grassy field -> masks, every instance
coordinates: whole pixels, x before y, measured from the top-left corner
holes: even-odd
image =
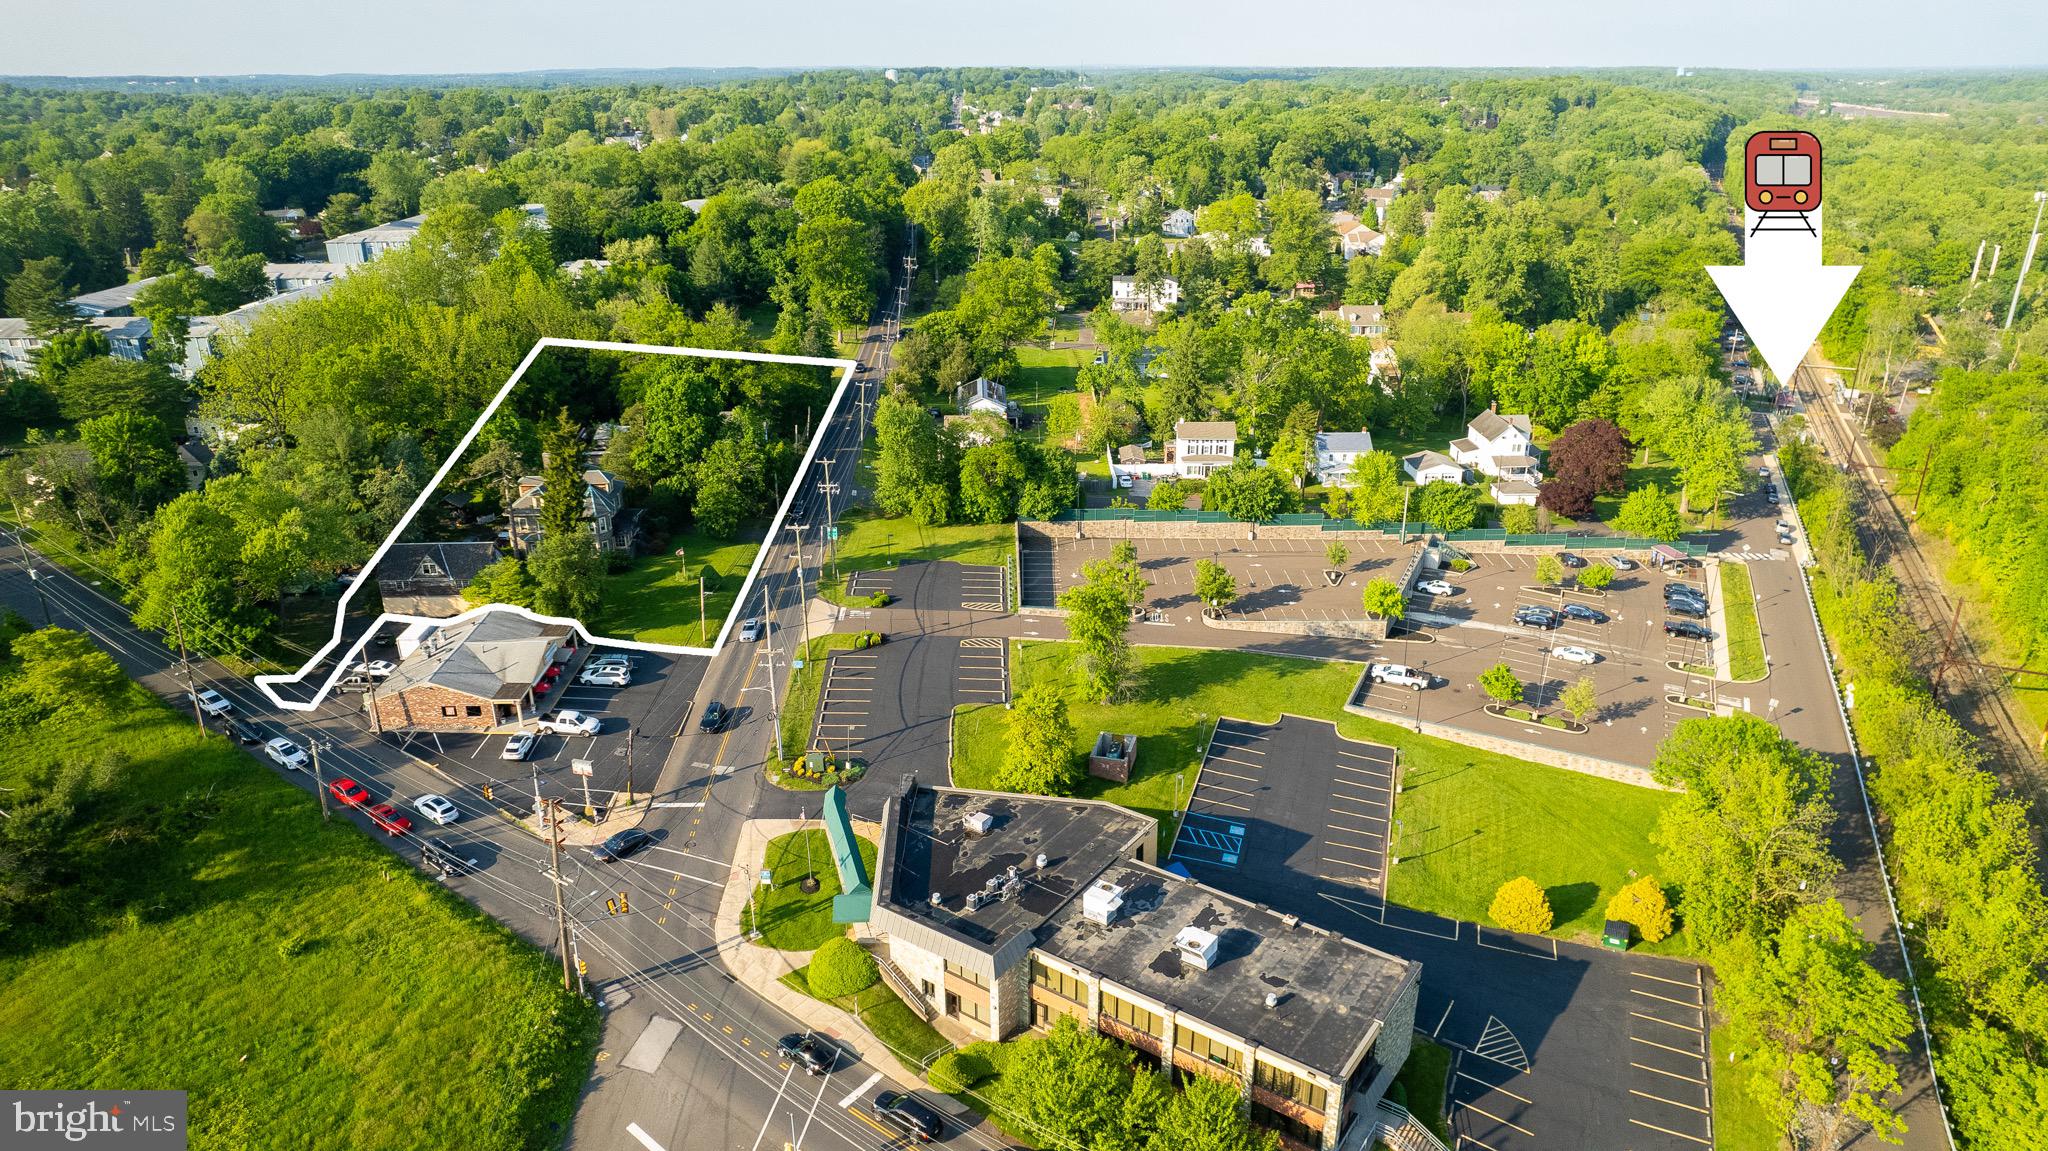
[[[1139,679],[1131,701],[1107,706],[1068,695],[1079,756],[1103,730],[1140,735],[1138,766],[1129,785],[1088,779],[1079,794],[1115,802],[1161,819],[1161,851],[1171,843],[1176,807],[1185,802],[1216,716],[1271,723],[1286,713],[1335,722],[1342,735],[1398,747],[1404,764],[1404,789],[1396,804],[1401,862],[1392,869],[1390,897],[1406,906],[1482,922],[1499,884],[1524,873],[1546,888],[1558,916],[1554,934],[1567,939],[1596,936],[1607,899],[1635,876],[1657,870],[1649,834],[1669,795],[1543,766],[1433,738],[1343,711],[1358,665],[1222,651],[1139,646],[1134,652]],[[956,711],[954,784],[971,788],[992,788],[1007,736],[1005,710],[995,705],[966,705]],[[1019,689],[1040,682],[1073,684],[1071,644],[1021,641],[1014,644],[1013,679]],[[1682,954],[1691,944],[1683,932],[1647,950]]]
[[[1742,1062],[1728,1062],[1724,1056],[1716,1065],[1712,1096],[1714,1146],[1721,1151],[1780,1151],[1785,1145],[1783,1134],[1753,1100],[1746,1089],[1746,1069]],[[1724,1026],[1712,1029],[1710,1049],[1718,1054],[1728,1052],[1730,1043]]]
[[[1079,369],[1091,361],[1095,353],[1086,349],[1048,349],[1020,346],[1016,351],[1020,369],[1010,389],[1010,396],[1031,420],[1034,431],[1042,430],[1044,417],[1053,398],[1058,394],[1076,392]]]
[[[772,869],[776,882],[756,885],[754,896],[742,913],[742,929],[753,932],[758,911],[760,936],[757,944],[785,951],[811,951],[831,938],[845,934],[845,925],[832,923],[831,902],[842,890],[827,832],[821,828],[788,833],[772,840],[765,850],[763,866]],[[868,875],[873,876],[877,845],[859,838],[861,855]],[[808,894],[801,890],[801,882],[808,873],[818,876],[819,890]]]
[[[1007,562],[1015,548],[1015,524],[921,526],[906,518],[887,518],[862,509],[840,518],[837,560],[842,573],[920,561],[952,561],[967,564],[999,565]]]
[[[61,926],[13,925],[0,949],[0,1082],[19,1088],[174,1087],[189,1089],[192,1148],[554,1147],[560,1144],[593,1059],[599,1025],[594,1007],[561,991],[557,964],[396,858],[347,821],[321,822],[316,803],[219,737],[203,734],[137,687],[111,720],[70,720],[0,733],[0,780],[14,812],[67,765],[100,763],[146,784],[121,788],[79,811],[71,833],[98,843],[83,855],[84,873],[61,877],[82,898]],[[100,840],[116,827],[148,829],[143,836]]]
[[[588,625],[593,634],[636,641],[695,646],[714,640],[726,617],[730,613],[761,543],[757,538],[736,543],[686,534],[673,537],[665,554],[640,557],[627,570],[607,576],[602,607]],[[703,579],[705,626],[699,627],[699,579]],[[679,548],[686,552],[680,558],[673,553]]]
[[[1446,1087],[1451,1065],[1451,1050],[1418,1035],[1414,1039],[1409,1056],[1400,1069],[1396,1082],[1404,1099],[1403,1105],[1439,1138],[1448,1144],[1452,1141],[1443,1111],[1447,1094]]]
[[[1654,482],[1675,502],[1680,482],[1678,469],[1675,463],[1665,460],[1643,465],[1632,461],[1624,476],[1625,491],[1620,494],[1596,496],[1592,519],[1609,523],[1618,512],[1627,492]],[[1635,459],[1640,460],[1640,454]]]
[[[1769,672],[1756,609],[1754,593],[1747,566],[1739,562],[1723,561],[1719,566],[1730,667],[1729,676],[1733,682],[1751,682],[1764,678]]]
[[[951,1043],[927,1023],[884,983],[880,981],[854,996],[821,1000],[853,1015],[869,1028],[902,1061],[914,1067],[926,1067],[933,1058],[953,1048]],[[807,967],[801,967],[782,977],[781,982],[800,993],[811,995],[807,977]]]

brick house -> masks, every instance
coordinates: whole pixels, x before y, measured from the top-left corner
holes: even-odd
[[[376,731],[402,730],[488,733],[516,728],[540,714],[543,692],[536,688],[554,664],[565,661],[574,653],[575,637],[568,625],[540,623],[512,610],[495,610],[439,628],[399,662],[397,670],[364,697]]]

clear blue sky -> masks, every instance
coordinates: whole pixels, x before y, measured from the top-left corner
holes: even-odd
[[[1141,3],[1124,0],[871,0],[862,4],[791,0],[221,0],[0,0],[0,73],[18,75],[492,72],[591,67],[988,65],[1493,66],[1585,67],[1631,65],[1761,68],[2048,66],[2048,3],[2037,0],[1737,0],[1380,0],[1368,3],[1292,0],[1187,0]]]

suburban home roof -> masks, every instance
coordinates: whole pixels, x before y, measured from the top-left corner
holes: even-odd
[[[1470,422],[1468,429],[1473,435],[1491,441],[1511,427],[1518,429],[1526,436],[1531,432],[1530,418],[1525,414],[1515,414],[1503,416],[1490,409],[1481,413]]]
[[[1320,432],[1315,435],[1315,449],[1320,452],[1365,452],[1373,450],[1373,442],[1369,432]]]
[[[449,542],[393,543],[375,569],[379,584],[404,582],[416,579],[446,579],[459,587],[467,585],[485,568],[498,558],[498,549],[495,543],[487,541],[453,541]],[[422,564],[430,561],[440,575],[422,575]]]
[[[1182,439],[1221,439],[1236,440],[1237,428],[1234,421],[1180,421],[1175,424],[1174,431],[1176,437]]]
[[[1462,466],[1448,456],[1432,450],[1423,450],[1403,457],[1403,464],[1409,471],[1417,473],[1439,467],[1457,469],[1462,472]]]
[[[1493,457],[1494,463],[1499,466],[1508,467],[1530,467],[1535,465],[1540,461],[1535,456],[1520,454]]]

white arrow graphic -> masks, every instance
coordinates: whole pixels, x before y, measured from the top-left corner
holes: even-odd
[[[1706,269],[1772,373],[1787,383],[1858,273],[1861,266],[1834,266],[1821,263],[1821,224],[1824,207],[1805,214],[1813,232],[1789,223],[1790,213],[1773,213],[1762,231],[1758,231],[1759,213],[1746,208],[1744,265],[1710,266]]]

